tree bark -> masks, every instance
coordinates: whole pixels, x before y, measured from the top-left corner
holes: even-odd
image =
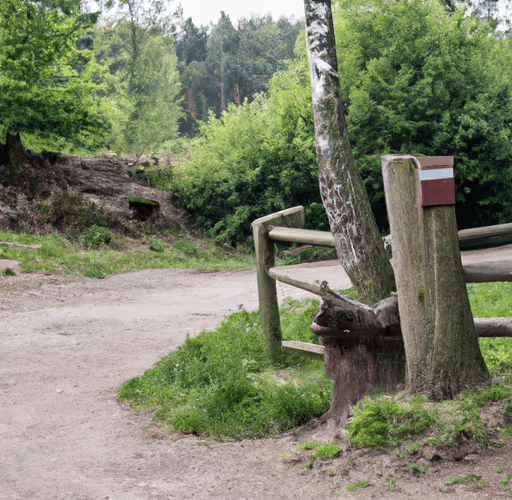
[[[387,296],[395,290],[393,270],[386,255],[361,177],[357,169],[350,147],[340,94],[340,88],[337,67],[336,48],[330,0],[305,0],[306,32],[311,82],[320,190],[336,246],[337,253],[343,267],[363,299],[372,304]]]
[[[331,291],[329,295],[324,297],[322,305],[313,318],[311,328],[315,335],[321,338],[324,343],[332,343],[335,339],[344,343],[347,348],[356,343],[388,342],[403,342],[400,321],[398,296],[390,296],[371,307],[348,298]],[[504,318],[474,318],[475,331],[478,338],[499,337],[512,337],[512,317]]]
[[[403,155],[390,155],[382,158],[384,184],[393,244],[393,258],[398,290],[398,300],[403,338],[407,360],[407,389],[409,393],[427,393],[432,400],[451,399],[466,388],[486,381],[489,375],[480,351],[464,279],[459,247],[454,205],[422,206],[418,161],[414,157]]]
[[[6,143],[0,150],[0,164],[5,164],[10,175],[15,175],[22,169],[24,155],[23,154],[23,147],[21,141],[20,134],[18,133],[13,134],[8,131],[6,135]]]
[[[330,0],[305,0],[306,36],[310,71],[320,192],[335,242],[338,257],[349,278],[364,301],[374,303],[390,295],[395,289],[394,273],[384,248],[361,177],[355,163],[350,146],[340,93],[333,20]],[[380,365],[382,350],[379,343],[355,343],[347,349],[346,345],[335,340],[328,344],[324,354],[326,373],[334,380],[330,413],[339,425],[343,425],[348,415],[349,405],[356,403],[374,384],[377,374],[375,367]]]

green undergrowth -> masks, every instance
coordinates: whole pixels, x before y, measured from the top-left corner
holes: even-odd
[[[155,422],[165,422],[172,431],[192,432],[222,439],[238,439],[267,436],[299,425],[328,409],[331,383],[325,379],[323,365],[320,361],[308,360],[297,355],[283,357],[280,367],[273,367],[268,359],[258,314],[243,312],[233,315],[214,332],[204,332],[164,358],[153,368],[140,377],[126,382],[120,390],[120,397],[131,402],[136,410],[155,408]],[[354,410],[354,415],[346,427],[347,437],[356,446],[395,447],[398,455],[407,456],[418,452],[424,445],[454,445],[462,434],[488,446],[498,446],[512,431],[504,428],[497,436],[494,429],[487,428],[480,415],[491,405],[505,416],[512,416],[512,384],[509,380],[512,362],[506,347],[508,339],[493,339],[494,343],[482,342],[482,351],[495,378],[494,384],[485,390],[464,393],[454,400],[434,404],[419,396],[408,398],[401,394],[367,396]],[[287,340],[315,341],[310,329],[311,319],[318,306],[317,300],[297,301],[287,299],[281,307],[282,336]],[[470,288],[471,301],[477,294],[482,307],[491,312],[496,303],[494,288],[483,284]],[[508,284],[502,284],[504,293],[508,292]],[[346,293],[356,299],[353,289]]]
[[[306,442],[297,446],[297,448],[302,448],[308,450],[314,450],[314,452],[310,455],[308,460],[305,465],[306,469],[312,470],[314,462],[318,459],[322,460],[326,460],[338,456],[341,452],[341,447],[329,443],[329,444],[322,445],[318,442],[314,442],[310,443]]]
[[[395,447],[397,455],[404,457],[417,453],[425,446],[451,446],[457,443],[461,438],[470,439],[490,447],[500,447],[506,439],[512,435],[512,429],[510,425],[497,429],[487,426],[481,416],[490,410],[498,417],[497,421],[512,422],[512,382],[502,382],[480,391],[467,391],[454,400],[437,403],[428,402],[424,396],[405,397],[402,393],[393,397],[385,395],[366,396],[353,410],[353,415],[345,427],[349,441],[358,447],[370,446],[377,449]]]
[[[505,440],[512,436],[512,342],[511,338],[483,338],[479,340],[481,350],[492,378],[492,382],[490,386],[477,391],[467,391],[454,400],[432,403],[420,396],[407,397],[402,393],[393,396],[380,394],[368,396],[354,408],[352,417],[346,426],[347,437],[355,446],[370,446],[376,448],[395,447],[398,455],[405,456],[417,453],[423,446],[436,445],[449,446],[455,444],[462,435],[490,447],[500,447]],[[512,283],[480,283],[468,285],[468,292],[474,317],[512,317]],[[492,411],[501,422],[501,429],[490,428],[485,423],[484,413]]]
[[[9,248],[0,244],[0,259],[12,259],[21,260],[21,272],[33,272],[50,273],[97,278],[135,270],[155,268],[197,268],[207,271],[245,269],[253,266],[253,256],[250,252],[236,251],[216,247],[212,245],[204,248],[185,236],[178,236],[172,244],[165,244],[159,239],[148,239],[148,242],[131,240],[94,224],[75,241],[56,233],[41,237],[0,231],[0,241],[16,242],[26,245],[41,245],[41,248],[33,249],[16,246]]]
[[[119,392],[119,397],[130,402],[135,410],[155,408],[154,422],[165,422],[171,431],[191,432],[223,440],[237,440],[247,438],[266,437],[303,424],[328,410],[330,403],[331,382],[326,379],[322,361],[305,359],[299,355],[284,355],[278,367],[272,365],[267,351],[258,313],[243,311],[232,315],[213,332],[204,331],[197,337],[187,339],[183,346],[168,355],[140,377],[125,382]],[[284,323],[288,323],[286,317],[293,314],[294,308],[282,311]],[[285,334],[290,340],[294,340],[293,331],[289,331],[284,327]]]

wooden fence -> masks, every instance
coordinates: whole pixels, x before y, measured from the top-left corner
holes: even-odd
[[[255,220],[252,224],[256,254],[256,262],[259,298],[262,326],[272,353],[283,348],[303,351],[312,355],[323,355],[324,350],[323,346],[301,342],[282,341],[277,295],[276,280],[311,292],[321,296],[323,284],[306,282],[287,276],[282,268],[275,268],[275,241],[287,242],[335,248],[334,238],[330,232],[317,231],[303,229],[305,221],[303,206],[297,206]],[[464,276],[466,282],[512,281],[512,248],[509,256],[470,264],[464,264],[464,255],[462,251]],[[467,250],[478,247],[512,243],[512,223],[458,231],[460,248]]]

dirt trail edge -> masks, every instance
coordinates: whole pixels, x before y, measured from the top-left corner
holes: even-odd
[[[16,285],[15,279],[0,289],[0,499],[111,500],[152,499],[324,499],[326,496],[338,498],[439,498],[439,486],[456,475],[491,473],[497,477],[488,490],[472,491],[471,486],[457,486],[458,490],[441,494],[444,498],[510,498],[509,492],[495,486],[511,472],[510,450],[430,468],[421,477],[393,455],[385,452],[349,452],[330,465],[323,463],[309,472],[300,461],[288,460],[292,446],[299,441],[294,433],[276,438],[238,443],[219,443],[184,434],[169,435],[154,426],[147,427],[151,415],[133,415],[130,409],[117,402],[116,391],[124,381],[142,374],[162,357],[182,344],[188,334],[197,335],[203,329],[214,329],[226,315],[243,308],[253,310],[258,307],[255,272],[200,273],[194,270],[147,270],[94,280]],[[279,284],[279,296],[309,297],[305,292]],[[359,480],[371,480],[371,486],[347,494],[346,486]],[[391,474],[398,478],[392,489],[384,487]],[[496,468],[503,468],[505,477],[498,477]],[[349,470],[342,469],[342,464],[350,463]]]

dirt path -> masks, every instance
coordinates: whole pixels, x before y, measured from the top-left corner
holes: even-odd
[[[212,329],[228,314],[242,308],[257,309],[257,288],[254,272],[201,274],[193,270],[147,270],[102,279],[40,284],[25,276],[0,278],[0,499],[111,500],[152,499],[248,499],[401,498],[438,498],[440,485],[450,478],[471,473],[483,475],[492,486],[477,492],[467,485],[442,494],[443,498],[510,498],[510,493],[497,486],[512,469],[509,448],[428,468],[424,475],[416,474],[395,456],[382,452],[346,452],[338,459],[321,464],[309,473],[300,461],[286,461],[297,438],[292,434],[280,438],[236,443],[219,443],[192,436],[168,435],[154,427],[145,428],[150,415],[135,416],[116,401],[116,391],[124,381],[139,375],[184,341],[187,334],[195,335],[205,328]],[[279,296],[308,297],[305,292],[279,284]],[[347,494],[346,486],[359,480],[371,480],[372,486]],[[397,488],[385,488],[391,473],[397,478]],[[505,471],[500,475],[495,472],[498,467]]]

